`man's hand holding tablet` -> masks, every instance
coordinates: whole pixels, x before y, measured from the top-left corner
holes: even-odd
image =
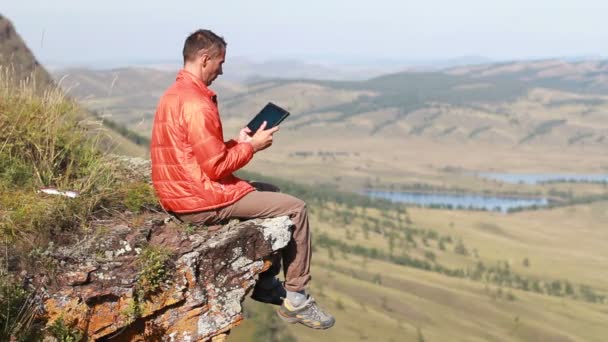
[[[273,134],[279,130],[279,125],[272,128],[266,129],[267,122],[266,124],[265,120],[255,133],[256,134],[251,135],[251,130],[247,127],[241,129],[238,140],[236,141],[243,142],[247,142],[251,143],[255,152],[261,151],[271,146],[273,138]]]
[[[283,121],[290,114],[287,111],[277,106],[272,103],[268,103],[249,123],[245,128],[241,129],[237,141],[242,142],[247,142],[251,143],[254,149],[254,153],[268,148],[272,143],[274,133],[279,130],[279,123]]]

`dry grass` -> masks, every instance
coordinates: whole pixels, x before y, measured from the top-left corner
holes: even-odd
[[[50,88],[42,94],[37,93],[31,83],[27,81],[21,82],[16,86],[7,72],[3,70],[0,76],[0,98],[4,99],[0,105],[0,188],[2,188],[2,219],[0,225],[3,238],[22,241],[37,240],[38,233],[46,231],[44,236],[77,224],[89,215],[100,199],[99,195],[109,190],[115,180],[112,174],[114,166],[105,162],[104,156],[98,149],[98,135],[91,136],[76,120],[80,115],[77,105],[65,98],[59,89]],[[50,197],[37,194],[38,188],[53,187],[64,191],[68,190],[75,191],[84,195],[73,201],[60,197]]]

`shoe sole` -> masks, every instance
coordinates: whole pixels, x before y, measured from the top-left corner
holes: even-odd
[[[281,313],[281,310],[277,310],[276,312],[279,317],[284,321],[288,323],[293,324],[299,323],[307,327],[318,330],[325,330],[331,328],[335,324],[335,320],[329,325],[324,326],[322,325],[317,326],[313,325],[310,325],[304,322],[303,321],[303,320],[296,317],[292,317],[284,316],[285,315]]]

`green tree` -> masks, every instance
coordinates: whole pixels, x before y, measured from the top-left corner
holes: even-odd
[[[567,281],[565,281],[564,290],[565,294],[569,296],[573,296],[574,294],[574,290],[571,284]]]
[[[462,240],[459,240],[455,246],[454,249],[454,253],[462,255],[467,256],[469,253]]]
[[[421,331],[420,327],[417,327],[417,338],[418,342],[425,342],[425,339],[422,333],[422,329]]]
[[[441,251],[445,251],[446,250],[445,245],[442,239],[440,239],[438,245],[438,246]]]

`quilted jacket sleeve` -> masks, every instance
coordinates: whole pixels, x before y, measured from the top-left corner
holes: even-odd
[[[225,146],[229,149],[239,144],[238,143],[236,140],[232,139],[230,140],[225,142]]]
[[[253,146],[248,143],[230,143],[230,149],[223,140],[223,135],[218,113],[213,109],[203,104],[184,106],[183,110],[184,120],[187,132],[187,138],[192,146],[192,150],[203,172],[212,180],[216,181],[229,175],[246,165],[253,158]]]

